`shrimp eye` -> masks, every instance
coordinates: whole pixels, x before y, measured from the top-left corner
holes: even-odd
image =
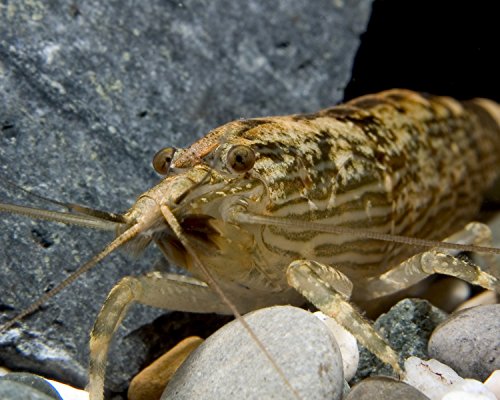
[[[248,171],[254,166],[256,159],[254,151],[250,147],[243,145],[235,145],[228,151],[227,156],[227,165],[229,169],[233,172],[238,173],[243,173]]]
[[[171,162],[176,149],[171,147],[166,147],[157,152],[154,156],[152,163],[154,168],[156,172],[162,175],[167,175],[169,171]]]

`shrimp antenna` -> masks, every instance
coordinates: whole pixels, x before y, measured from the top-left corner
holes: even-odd
[[[461,244],[431,240],[415,238],[400,235],[388,234],[366,230],[349,228],[344,226],[336,226],[323,223],[314,222],[294,221],[280,217],[258,215],[244,211],[232,210],[234,211],[229,217],[234,221],[243,224],[271,225],[292,228],[300,228],[305,230],[357,236],[357,237],[404,244],[419,247],[448,249],[449,250],[456,250],[462,252],[467,251],[481,253],[500,254],[500,248]]]
[[[95,217],[96,219],[119,223],[125,223],[127,222],[123,215],[101,210],[90,208],[86,206],[68,202],[63,202],[37,194],[18,185],[0,174],[0,180],[4,185],[9,187],[15,191],[21,192],[24,196],[58,206],[64,208],[69,212]],[[34,218],[39,218],[32,213],[29,214],[3,209],[3,211],[7,211],[13,213],[27,215]],[[65,223],[72,224],[71,222],[57,221]],[[46,219],[52,220],[49,218],[41,218]],[[31,208],[33,211],[35,208]]]
[[[107,245],[102,251],[97,254],[87,262],[81,266],[74,272],[55,287],[43,295],[37,300],[13,318],[0,326],[0,332],[7,330],[14,324],[35,311],[46,302],[75,281],[79,276],[91,269],[98,263],[108,255],[135,237],[145,229],[148,225],[148,221],[141,221],[132,226]]]
[[[223,302],[231,311],[235,317],[242,325],[252,339],[268,360],[288,388],[297,399],[303,399],[290,382],[281,368],[276,362],[268,350],[252,329],[233,303],[230,301],[216,281],[214,277],[201,261],[196,252],[192,247],[189,241],[183,233],[182,229],[177,220],[168,207],[161,205],[160,209],[168,224],[174,232],[205,276],[209,285],[217,294]]]
[[[95,216],[87,215],[74,214],[66,212],[54,211],[6,203],[0,203],[0,212],[6,212],[19,215],[27,216],[31,218],[63,223],[65,224],[81,226],[95,229],[111,231],[115,231],[117,227],[121,225],[122,223],[111,221],[109,219],[99,218]]]

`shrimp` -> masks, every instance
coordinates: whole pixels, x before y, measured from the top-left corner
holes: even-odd
[[[0,203],[0,210],[55,221],[117,231],[116,239],[64,281],[19,315],[3,325],[3,330],[30,313],[122,245],[138,252],[154,242],[168,261],[187,270],[190,276],[155,271],[143,275],[125,277],[111,290],[96,320],[90,338],[90,396],[92,400],[102,399],[107,355],[111,339],[131,304],[139,303],[170,310],[207,313],[234,314],[245,324],[240,314],[263,307],[280,304],[302,305],[307,301],[334,318],[380,359],[402,374],[396,353],[352,304],[367,302],[405,289],[436,273],[458,277],[486,289],[499,291],[499,273],[493,267],[483,270],[470,262],[454,257],[451,251],[481,251],[499,254],[500,250],[488,246],[491,234],[484,225],[470,222],[478,211],[484,193],[497,177],[500,163],[500,105],[482,98],[460,103],[448,97],[430,96],[396,89],[362,97],[312,114],[269,117],[234,121],[217,128],[187,148],[174,151],[170,147],[158,152],[153,161],[156,170],[166,175],[162,181],[139,197],[130,210],[122,215],[101,212],[74,205],[65,213]],[[259,347],[266,353],[265,346],[254,336]],[[275,369],[286,379],[276,364]]]

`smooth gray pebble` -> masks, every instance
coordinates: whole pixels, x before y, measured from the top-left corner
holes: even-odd
[[[0,400],[17,400],[21,399],[38,400],[62,400],[62,398],[53,386],[45,379],[37,375],[28,373],[10,373],[0,377]]]
[[[362,381],[353,387],[349,393],[343,400],[398,400],[402,399],[409,400],[429,400],[429,398],[415,388],[405,383],[389,377],[372,377]]]
[[[215,399],[283,399],[294,398],[293,394],[283,381],[260,349],[238,321],[234,321],[226,325],[211,336],[187,359],[173,377],[162,396],[162,400],[174,398],[178,400]],[[255,311],[244,317],[246,321],[271,354],[295,390],[305,399],[332,400],[341,399],[344,384],[341,354],[337,344],[325,324],[309,312],[290,306],[278,306]]]
[[[463,378],[471,378],[483,381],[495,370],[500,369],[500,304],[494,304],[475,307],[457,312],[436,328],[430,339],[428,347],[429,355],[451,367]]]

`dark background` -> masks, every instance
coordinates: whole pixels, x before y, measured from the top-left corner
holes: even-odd
[[[500,71],[500,20],[497,8],[497,2],[479,1],[470,2],[450,1],[420,1],[378,0],[373,3],[373,9],[367,31],[361,37],[362,41],[356,57],[351,80],[345,92],[346,99],[389,88],[399,87],[452,96],[462,99],[477,97],[485,97],[500,101],[499,75]]]

